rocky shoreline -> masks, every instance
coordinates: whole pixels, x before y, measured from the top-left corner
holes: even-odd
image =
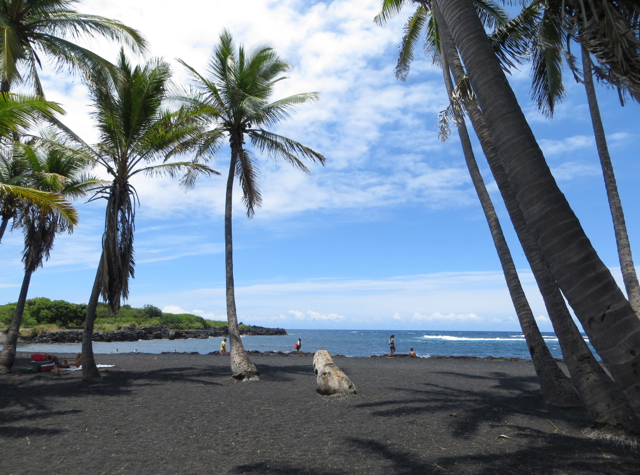
[[[122,327],[118,330],[113,332],[94,332],[92,341],[97,342],[124,342],[144,340],[153,340],[166,339],[170,340],[195,338],[196,339],[204,339],[212,337],[228,337],[228,326],[200,330],[180,330],[164,326],[134,328]],[[19,341],[23,343],[80,343],[82,339],[82,330],[69,330],[58,332],[43,332],[40,336],[28,337],[20,337]],[[267,328],[259,326],[248,326],[239,330],[242,335],[255,335],[264,336],[287,335],[286,330],[279,328]]]

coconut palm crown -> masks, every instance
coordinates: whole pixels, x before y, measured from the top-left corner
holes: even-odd
[[[40,187],[33,183],[33,177],[29,162],[24,159],[20,142],[14,141],[14,135],[23,133],[41,120],[50,118],[55,112],[65,113],[57,103],[46,101],[39,97],[5,93],[0,95],[0,242],[10,220],[14,219],[14,227],[17,223],[15,219],[19,214],[21,209],[34,205],[40,206],[43,213],[47,214],[52,211],[58,214],[62,220],[72,227],[77,223],[77,214],[72,205],[56,192],[43,191],[49,189]]]
[[[78,70],[86,73],[110,70],[114,67],[100,56],[78,45],[74,41],[81,37],[101,36],[111,40],[123,42],[135,50],[143,51],[147,45],[139,32],[117,21],[99,16],[80,13],[73,8],[78,0],[0,0],[0,26],[2,30],[0,37],[0,60],[1,92],[8,92],[13,84],[26,80],[32,84],[37,95],[45,96],[38,74],[38,69],[42,64],[42,56],[51,57],[58,69]]]
[[[199,114],[214,126],[202,136],[198,156],[212,156],[218,150],[224,141],[228,140],[231,150],[231,158],[225,198],[225,245],[227,300],[227,314],[231,347],[231,366],[234,378],[249,380],[258,378],[258,371],[246,355],[238,331],[233,275],[232,227],[231,217],[233,184],[237,176],[243,192],[242,198],[248,217],[252,217],[262,201],[258,183],[259,172],[254,155],[244,147],[247,136],[257,153],[264,153],[275,159],[281,159],[305,172],[310,172],[302,159],[325,164],[325,156],[300,143],[267,130],[287,118],[296,106],[319,99],[317,93],[305,93],[292,95],[282,99],[270,102],[276,83],[284,79],[283,73],[290,69],[290,65],[278,56],[272,47],[263,44],[247,51],[242,45],[236,49],[230,32],[224,29],[213,52],[205,76],[183,62],[189,71],[195,83],[191,90],[178,97],[189,109]]]

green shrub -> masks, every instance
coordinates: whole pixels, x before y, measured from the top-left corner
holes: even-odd
[[[204,318],[195,315],[187,314],[171,314],[163,313],[159,323],[176,329],[206,329],[208,326]]]
[[[143,317],[146,321],[147,320],[158,318],[162,318],[163,314],[161,310],[159,308],[152,305],[144,305],[143,309],[142,310],[142,319]]]
[[[17,304],[7,304],[0,307],[0,325],[4,327],[9,327],[11,323],[15,310]]]
[[[41,297],[26,300],[25,307],[22,318],[22,327],[31,327],[39,325],[73,326],[80,325],[84,322],[86,311],[86,305],[81,304],[79,305],[60,300],[52,301],[50,299]],[[0,306],[0,325],[9,325],[16,307],[16,303],[11,303],[6,305]]]

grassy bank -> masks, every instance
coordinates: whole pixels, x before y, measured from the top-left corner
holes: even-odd
[[[114,331],[121,327],[125,326],[135,329],[140,327],[164,325],[173,328],[183,330],[192,330],[223,327],[227,325],[227,321],[208,320],[194,314],[176,314],[164,313],[158,308],[152,305],[146,305],[141,308],[134,308],[129,305],[124,305],[117,314],[110,313],[107,305],[102,303],[98,305],[95,329],[102,332]],[[51,300],[47,298],[36,298],[27,300],[22,320],[21,333],[25,336],[35,336],[40,334],[44,331],[50,332],[59,331],[73,327],[81,327],[84,323],[86,312],[86,304],[76,304],[60,300]],[[16,302],[0,306],[0,329],[8,328],[16,307]]]

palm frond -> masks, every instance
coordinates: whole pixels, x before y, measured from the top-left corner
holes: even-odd
[[[77,212],[70,202],[66,201],[61,195],[9,184],[0,183],[0,199],[5,199],[8,197],[14,197],[18,199],[32,204],[40,209],[42,213],[51,213],[56,214],[71,228],[78,224],[78,216]]]
[[[197,178],[200,176],[220,175],[220,173],[203,164],[192,161],[190,162],[171,162],[147,167],[139,169],[135,173],[143,173],[149,176],[168,176],[172,178],[180,177],[180,185],[186,189],[194,188]]]
[[[496,3],[490,0],[473,0],[473,4],[480,19],[486,28],[492,30],[498,27],[498,26],[506,24],[509,20],[509,16],[506,10]]]
[[[297,156],[324,164],[327,159],[319,153],[295,141],[279,135],[263,130],[259,130],[249,134],[250,139],[255,147],[262,153],[266,153],[273,158],[282,158],[292,165],[308,173],[308,169]]]
[[[501,25],[493,31],[489,37],[495,52],[500,61],[503,68],[506,72],[520,64],[529,60],[532,54],[532,42],[537,35],[538,23],[540,22],[542,5],[539,2],[535,1],[526,7],[514,18],[508,22]]]
[[[376,25],[380,26],[384,26],[395,16],[400,13],[405,6],[411,3],[411,0],[383,0],[382,3],[380,12],[375,16],[374,21]]]
[[[427,13],[423,6],[419,6],[414,13],[408,20],[404,27],[404,34],[400,43],[397,63],[395,69],[395,75],[397,79],[405,81],[409,73],[411,63],[414,57],[414,53],[415,46],[427,23]]]
[[[7,137],[13,132],[25,129],[45,118],[49,118],[55,113],[59,113],[64,114],[64,111],[58,103],[46,101],[39,97],[11,94],[0,94],[0,136]]]
[[[251,218],[255,215],[255,208],[260,207],[262,203],[262,197],[258,185],[259,171],[255,165],[253,156],[250,152],[242,148],[237,154],[237,159],[235,162],[235,169],[234,173],[240,183],[243,193],[242,200],[246,208],[248,217]]]
[[[319,100],[319,95],[315,92],[311,92],[292,95],[265,105],[257,116],[247,118],[251,121],[256,124],[267,127],[273,126],[289,117],[290,113],[298,106],[310,102],[314,102]]]
[[[563,44],[565,40],[561,25],[562,19],[554,11],[546,9],[540,20],[532,54],[532,97],[541,112],[548,117],[552,117],[554,112],[556,103],[564,99],[565,91],[562,79],[563,51]]]

